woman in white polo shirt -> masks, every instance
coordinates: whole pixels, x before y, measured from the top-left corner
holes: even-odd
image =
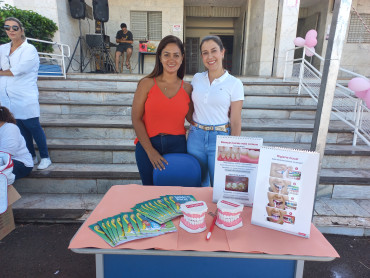
[[[241,114],[244,97],[244,91],[242,82],[228,73],[223,66],[223,61],[225,50],[221,40],[218,36],[207,36],[201,40],[200,48],[202,59],[207,71],[195,74],[192,81],[193,90],[192,95],[192,100],[194,104],[193,122],[190,128],[187,143],[187,149],[188,153],[196,157],[201,165],[202,173],[202,186],[213,186],[214,171],[216,147],[216,135],[225,135],[240,136],[241,132]]]
[[[33,143],[33,138],[38,146],[41,159],[40,163],[37,169],[41,170],[45,169],[51,165],[51,161],[49,157],[45,134],[39,122],[40,110],[38,99],[39,94],[37,84],[37,80],[39,64],[39,59],[37,51],[35,47],[27,42],[24,33],[24,29],[22,23],[16,18],[11,17],[4,20],[4,28],[11,42],[0,46],[0,99],[1,105],[7,107],[14,116],[21,133],[25,139],[27,147],[33,157],[34,163],[38,163]]]

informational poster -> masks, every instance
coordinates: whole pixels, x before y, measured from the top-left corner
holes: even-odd
[[[302,151],[298,150],[268,147],[262,147],[260,153],[259,166],[254,197],[251,222],[253,224],[308,238],[310,234],[311,221],[312,215],[319,161],[319,154],[315,152]]]
[[[244,205],[252,206],[254,189],[256,182],[257,171],[260,152],[263,142],[263,138],[256,138],[229,136],[217,136],[215,167],[214,181],[213,198],[213,202],[217,202],[220,198],[233,200]]]

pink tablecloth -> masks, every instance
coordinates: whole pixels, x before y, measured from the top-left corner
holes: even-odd
[[[251,224],[251,208],[245,207],[242,214],[244,226],[234,231],[227,231],[220,229],[216,226],[209,241],[204,240],[208,231],[197,234],[190,234],[179,227],[178,232],[162,235],[157,237],[138,240],[126,243],[114,248],[117,249],[150,249],[167,250],[224,251],[250,253],[260,253],[286,255],[295,255],[325,257],[339,257],[338,253],[317,229],[312,224],[310,238],[308,239],[265,228]],[[100,220],[120,213],[129,211],[135,204],[164,195],[179,194],[187,194],[192,195],[198,200],[202,200],[206,202],[210,211],[216,211],[216,204],[212,203],[212,188],[161,187],[157,186],[125,185],[116,185],[109,190],[96,208],[82,226],[71,241],[69,247],[71,249],[86,248],[93,247],[91,248],[113,249],[101,239],[101,238],[88,228],[88,226]],[[207,227],[209,227],[212,221],[212,217],[207,214],[206,219]],[[173,221],[177,227],[179,223],[179,217]]]

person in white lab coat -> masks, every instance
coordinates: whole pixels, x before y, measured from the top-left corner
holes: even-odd
[[[0,46],[0,101],[1,105],[7,107],[14,116],[18,126],[26,142],[27,147],[33,158],[35,165],[38,161],[32,140],[34,139],[38,147],[41,159],[40,163],[37,168],[40,170],[48,168],[51,164],[46,141],[46,137],[39,120],[40,114],[40,108],[38,100],[39,94],[37,84],[37,79],[39,64],[39,59],[37,51],[35,47],[27,42],[22,23],[14,17],[5,19],[4,28],[11,42]]]

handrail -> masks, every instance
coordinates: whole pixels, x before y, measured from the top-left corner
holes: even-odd
[[[353,91],[342,85],[337,83],[334,96],[332,110],[332,114],[352,128],[354,134],[352,144],[354,147],[357,143],[357,137],[361,138],[366,144],[370,146],[370,109],[366,107],[363,100],[356,98]],[[303,89],[317,102],[320,87],[316,85],[321,85],[322,72],[314,67],[305,57],[307,47],[297,47],[287,50],[285,64],[283,81],[287,81],[288,77],[288,68],[292,68],[292,74],[293,78],[298,78],[299,85],[298,90],[299,95]],[[355,77],[367,78],[361,75],[339,67],[339,71]],[[302,57],[294,59],[294,51],[299,49],[303,49]],[[321,61],[326,61],[321,56],[313,52],[313,56],[317,57]],[[289,55],[293,55],[293,59],[288,59]]]
[[[66,80],[65,58],[70,57],[70,49],[69,45],[64,44],[51,41],[48,41],[31,38],[27,38],[27,40],[32,41],[44,43],[52,45],[53,47],[57,47],[61,54],[56,53],[52,53],[38,52],[40,60],[40,65],[39,72],[38,76],[49,77],[51,76],[56,77],[64,77]],[[41,63],[42,60],[45,60],[45,63]]]

